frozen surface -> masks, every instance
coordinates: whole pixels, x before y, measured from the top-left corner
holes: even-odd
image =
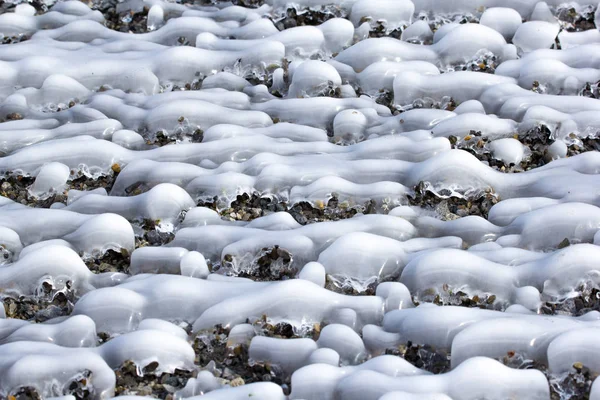
[[[600,399],[600,290],[600,28],[597,2],[550,0],[283,0],[192,3],[158,0],[70,1],[6,2],[0,5],[0,300],[0,398],[18,399],[24,390],[34,390],[43,398],[138,399],[142,398],[306,400],[345,399]]]

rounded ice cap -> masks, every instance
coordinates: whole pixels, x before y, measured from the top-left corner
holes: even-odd
[[[61,192],[66,186],[67,181],[70,175],[70,170],[68,166],[58,162],[52,162],[42,166],[30,190],[31,194],[36,197],[42,197],[46,195],[50,195],[52,193]]]
[[[293,70],[292,84],[290,85],[288,97],[292,98],[299,97],[313,97],[323,93],[328,87],[337,87],[342,84],[341,77],[335,68],[331,65],[321,61],[309,60],[302,63]]]
[[[202,83],[202,89],[211,89],[218,88],[225,89],[231,91],[241,91],[248,86],[252,85],[244,78],[229,72],[222,71],[212,75],[205,78]]]
[[[181,262],[183,258],[188,252],[188,250],[180,247],[158,247],[148,246],[135,249],[131,255],[129,269],[129,273],[133,275],[145,273],[160,273],[177,274],[181,272],[184,275],[180,268]]]
[[[13,257],[17,256],[18,257],[23,248],[20,238],[19,234],[13,230],[9,228],[5,227],[0,227],[0,242],[4,248],[6,250],[11,253]],[[3,260],[6,262],[11,262],[8,260]]]
[[[358,317],[357,312],[350,308],[341,308],[333,310],[330,316],[327,320],[328,323],[345,325],[351,328],[356,331],[358,327]]]
[[[329,348],[319,348],[310,355],[308,359],[308,364],[326,364],[338,367],[340,362],[340,357],[338,353],[334,350]]]
[[[555,142],[550,145],[547,149],[547,153],[548,157],[552,159],[552,160],[566,157],[568,151],[567,146],[564,141],[560,140],[556,140]]]
[[[234,326],[230,331],[227,340],[227,347],[234,347],[240,344],[249,344],[252,338],[256,336],[256,333],[253,325],[249,324],[240,324]]]
[[[517,165],[521,162],[524,156],[524,147],[517,139],[511,138],[502,138],[504,139],[499,139],[492,142],[489,145],[494,157],[498,159],[507,164],[513,164]]]
[[[536,4],[533,10],[529,19],[531,21],[543,21],[558,25],[558,23],[551,10],[547,3],[543,1],[536,3]]]
[[[537,288],[530,286],[524,286],[526,287],[517,288],[515,292],[515,298],[514,303],[523,305],[525,307],[530,310],[537,311],[541,303],[541,296],[539,291]]]
[[[415,6],[411,0],[359,0],[353,4],[350,14],[350,19],[357,28],[366,17],[372,22],[383,21],[387,29],[394,29],[401,26],[410,24],[413,15],[415,11]]]
[[[529,21],[519,26],[513,38],[513,43],[524,52],[530,52],[537,49],[549,49],[554,43],[560,29],[558,25],[543,21]]]
[[[112,142],[124,148],[134,150],[139,150],[146,146],[146,143],[143,137],[138,133],[134,131],[130,130],[119,130],[114,132],[112,138]]]
[[[135,248],[135,236],[132,227],[126,219],[119,215],[106,213],[98,215],[91,218],[79,227],[78,229],[64,237],[65,240],[73,245],[80,251],[90,254],[97,251],[103,252],[109,249],[124,249],[130,252]]]
[[[508,41],[510,41],[519,27],[522,23],[521,15],[515,10],[511,8],[501,7],[492,7],[485,10],[480,19],[480,24],[490,27],[498,32]]]
[[[184,329],[172,323],[165,320],[154,318],[149,318],[141,321],[138,326],[136,330],[148,330],[161,331],[166,332],[182,339],[187,340],[188,336]]]
[[[321,348],[329,348],[335,350],[339,355],[342,363],[354,365],[354,364],[358,364],[365,360],[367,356],[367,351],[360,336],[351,328],[345,325],[337,324],[326,325],[321,332],[316,344]]]
[[[445,24],[439,27],[435,32],[433,36],[433,43],[437,43],[438,42],[450,32],[454,29],[460,26],[460,24],[453,22],[451,23]]]
[[[182,275],[204,279],[208,276],[210,272],[206,261],[204,256],[200,253],[196,251],[192,251],[182,256],[180,264],[180,270]]]
[[[333,275],[351,277],[358,280],[383,279],[401,271],[406,261],[406,256],[402,244],[394,239],[363,232],[353,232],[339,238],[319,255],[318,261],[325,266],[326,271]]]
[[[354,36],[354,27],[352,23],[346,19],[342,18],[332,18],[317,27],[322,31],[325,39],[327,50],[333,53],[339,52],[351,44]]]
[[[147,20],[147,27],[148,31],[152,31],[157,29],[161,27],[164,23],[164,11],[162,7],[158,4],[154,4],[150,9],[148,13]]]
[[[298,278],[310,281],[324,288],[326,281],[326,274],[325,267],[321,264],[317,262],[309,262],[303,267],[298,276]]]
[[[478,100],[472,99],[473,100],[468,100],[462,103],[455,108],[454,111],[457,114],[464,114],[471,113],[486,114],[482,103]]]
[[[340,112],[334,117],[333,126],[334,136],[339,138],[344,144],[353,144],[359,142],[364,138],[364,134],[368,123],[367,118],[361,111],[353,109],[348,109]]]
[[[378,285],[376,291],[376,295],[385,298],[385,311],[388,312],[394,310],[409,308],[415,307],[414,306],[411,293],[405,285],[399,282],[383,282]]]
[[[32,17],[35,15],[36,11],[34,7],[29,4],[18,4],[15,8],[14,13],[23,16]]]
[[[252,338],[248,351],[249,358],[254,362],[265,363],[276,365],[283,370],[284,373],[290,374],[307,364],[308,357],[317,349],[317,345],[312,339],[304,338],[288,339],[260,336],[256,336]]]
[[[433,40],[434,33],[432,31],[427,21],[423,20],[418,20],[414,22],[404,30],[401,35],[401,40],[406,41],[412,42],[413,41],[423,43],[429,42]]]

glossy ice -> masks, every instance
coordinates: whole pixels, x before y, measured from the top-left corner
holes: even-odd
[[[600,400],[600,386],[591,379],[600,372],[600,267],[600,165],[599,144],[600,16],[596,2],[551,0],[274,0],[203,5],[156,0],[128,0],[110,5],[73,1],[48,2],[46,11],[28,4],[2,5],[0,59],[0,299],[0,398],[14,396],[27,386],[45,398],[113,398],[126,400],[170,394],[176,399],[447,399],[566,398],[575,394]],[[134,382],[153,381],[149,387],[130,387],[119,368],[131,361],[136,365]],[[182,370],[194,372],[172,381]]]

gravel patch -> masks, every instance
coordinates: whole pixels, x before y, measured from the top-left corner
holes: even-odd
[[[417,345],[409,341],[405,344],[394,348],[389,348],[385,350],[385,354],[397,356],[403,358],[415,366],[435,374],[439,374],[447,372],[450,370],[450,353],[447,352],[429,345]]]
[[[417,206],[426,210],[434,211],[441,220],[452,220],[471,215],[475,215],[487,219],[490,210],[492,206],[498,203],[499,199],[492,189],[490,188],[480,192],[469,194],[459,197],[458,194],[445,189],[437,193],[433,191],[428,183],[424,182],[420,182],[414,189],[414,195],[409,197],[409,205],[413,206]]]
[[[203,207],[208,207],[218,212],[224,219],[232,221],[250,221],[260,217],[268,215],[275,212],[288,212],[299,224],[304,225],[311,223],[327,221],[335,221],[350,218],[359,213],[370,214],[385,210],[378,207],[376,202],[372,200],[365,202],[362,206],[348,207],[344,202],[340,202],[336,194],[332,194],[331,198],[326,203],[317,201],[314,205],[307,202],[300,202],[290,206],[288,203],[269,197],[263,197],[256,193],[250,194],[244,193],[237,196],[228,208],[220,208],[219,198],[215,197],[212,201],[199,201],[197,205]]]
[[[129,360],[123,363],[115,372],[117,379],[115,393],[116,396],[127,395],[148,396],[163,399],[172,399],[175,392],[183,388],[189,379],[197,375],[197,371],[188,371],[176,369],[173,373],[169,373],[155,374],[154,372],[159,365],[157,362],[153,362],[148,365],[142,367],[138,366],[133,362]]]

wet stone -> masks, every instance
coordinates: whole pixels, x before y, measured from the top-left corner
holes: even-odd
[[[95,398],[95,395],[92,383],[93,379],[91,371],[85,370],[75,376],[61,388],[55,388],[54,395],[59,396],[64,396],[71,395],[78,400],[90,399]],[[11,391],[6,400],[40,400],[44,398],[34,387],[21,387]]]
[[[528,359],[518,352],[513,351],[509,351],[504,357],[499,360],[509,367],[519,369],[536,369],[542,372],[548,380],[550,389],[550,400],[588,400],[592,382],[599,375],[591,371],[581,363],[578,362],[574,363],[572,371],[558,375],[551,374],[546,365],[540,362]]]
[[[368,21],[371,25],[371,29],[369,32],[369,38],[391,37],[400,40],[403,30],[406,29],[406,26],[399,28],[389,30],[386,25],[385,21],[372,21],[367,17],[363,17],[360,22],[361,24]]]
[[[487,73],[494,74],[497,67],[499,65],[497,57],[491,52],[486,52],[481,55],[463,64],[458,64],[451,66],[450,70],[457,71],[468,71],[483,72]]]
[[[585,400],[589,399],[589,395],[592,383],[597,376],[597,374],[593,373],[584,367],[583,369],[574,373],[570,373],[560,377],[549,377],[549,381],[551,394],[551,400]]]
[[[557,315],[580,316],[592,311],[600,311],[600,289],[592,282],[585,282],[574,290],[578,293],[576,296],[560,300],[549,299],[543,303],[540,309],[540,314],[551,315]]]
[[[153,373],[159,366],[157,362],[153,362],[143,367],[138,366],[133,362],[128,360],[123,363],[115,372],[117,380],[116,385],[115,395],[128,395],[149,396],[164,399],[172,399],[174,393],[178,390],[182,389],[190,378],[197,374],[193,371],[186,371],[177,369],[172,373],[163,373],[159,375]]]
[[[392,91],[385,90],[381,89],[377,96],[375,98],[376,103],[388,107],[392,113],[392,114],[397,115],[399,112],[396,107],[394,101],[394,96]],[[362,94],[360,91],[356,93],[360,95]]]
[[[428,185],[424,182],[420,182],[414,189],[414,195],[409,198],[409,205],[416,206],[435,211],[440,219],[445,220],[451,220],[466,216],[473,215],[480,216],[486,219],[492,206],[498,203],[499,199],[490,189],[482,192],[467,196],[459,197],[451,193],[441,193],[437,194],[428,188]]]
[[[105,26],[110,29],[121,32],[139,33],[143,33],[147,32],[147,17],[149,9],[148,7],[144,7],[140,12],[134,12],[129,10],[121,12],[117,12],[117,6],[118,2],[115,0],[103,0],[99,1],[95,0],[91,2],[90,6],[93,10],[97,10],[101,12],[105,19]]]
[[[62,193],[54,193],[45,198],[37,198],[30,195],[28,189],[34,182],[36,178],[19,175],[9,174],[5,174],[5,176],[0,179],[0,195],[10,199],[18,203],[32,207],[41,208],[48,208],[54,203],[58,202],[66,204],[67,199],[66,192]]]
[[[87,176],[80,171],[75,173],[79,176],[74,179],[70,181],[68,189],[73,189],[85,191],[90,191],[99,188],[104,188],[109,194],[118,175],[111,167],[111,169],[108,174],[100,176],[96,178],[91,177]]]
[[[2,301],[8,318],[13,318],[38,322],[43,322],[49,319],[57,317],[70,315],[73,309],[75,301],[73,293],[69,291],[55,293],[49,288],[47,293],[37,296],[4,297]]]
[[[325,325],[322,323],[308,324],[300,326],[295,326],[285,321],[279,322],[270,321],[264,314],[261,318],[253,322],[254,330],[259,334],[263,336],[277,338],[310,338],[316,341],[319,337],[321,331]]]
[[[329,6],[324,6],[318,9],[313,9],[297,10],[294,8],[288,8],[285,14],[275,20],[275,26],[280,30],[288,29],[293,27],[309,25],[314,26],[320,25],[330,19],[338,17],[346,17],[344,10],[335,5],[331,5]]]
[[[459,149],[470,153],[483,163],[498,171],[508,173],[523,172],[523,165],[527,166],[527,160],[517,165],[513,163],[506,163],[501,160],[497,159],[492,155],[487,146],[490,142],[487,137],[483,137],[481,131],[470,130],[468,134],[460,138],[452,135],[448,138],[453,149]],[[545,154],[543,151],[542,156]]]
[[[196,356],[196,364],[202,367],[209,369],[214,375],[227,381],[243,380],[246,384],[255,382],[268,381],[274,382],[281,385],[285,383],[280,372],[268,365],[260,365],[249,362],[248,349],[247,344],[240,344],[233,346],[227,346],[227,339],[229,330],[217,325],[214,329],[204,332],[197,337],[193,345]]]
[[[500,311],[503,311],[508,305],[498,300],[496,295],[489,293],[482,293],[474,295],[470,295],[460,290],[455,291],[446,284],[442,288],[441,292],[434,290],[427,290],[418,296],[413,296],[413,302],[416,306],[421,303],[432,303],[441,306],[460,306],[470,308],[476,308]]]
[[[105,332],[98,332],[97,335],[98,343],[101,344],[109,341],[111,338],[110,334],[109,334]]]
[[[258,8],[264,4],[266,2],[263,0],[233,0],[231,4],[248,8]],[[204,2],[211,4],[212,4],[216,1],[214,0],[204,0]]]
[[[587,137],[589,138],[580,139],[581,144],[573,144],[567,147],[567,156],[569,157],[586,152],[593,151],[600,151],[600,137]]]
[[[35,388],[31,387],[22,387],[13,391],[8,395],[7,400],[42,400],[42,396],[40,394]]]
[[[372,279],[367,282],[362,282],[356,281],[350,278],[340,278],[327,275],[325,287],[328,290],[345,295],[360,296],[370,296],[375,295],[378,284],[385,281],[394,281],[398,277],[390,277],[384,280]]]
[[[142,237],[136,237],[136,247],[149,246],[161,246],[167,244],[172,241],[175,237],[175,233],[170,231],[164,231],[160,230],[158,226],[161,221],[154,221],[149,219],[145,219],[142,223],[141,226],[144,231]]]
[[[590,5],[585,7],[579,13],[574,7],[559,7],[556,11],[556,16],[563,30],[571,32],[579,32],[597,28],[596,27],[594,21],[594,16],[596,8]]]
[[[112,250],[107,250],[101,257],[86,259],[86,264],[89,270],[94,273],[117,272],[122,272],[127,273],[130,265],[130,257],[126,250],[119,252]]]
[[[441,100],[435,100],[431,98],[427,97],[414,100],[412,104],[404,105],[395,107],[402,111],[407,111],[413,109],[437,109],[449,111],[453,111],[458,105],[455,100],[448,96],[444,96]]]
[[[155,145],[160,147],[168,145],[177,143],[177,139],[175,137],[164,134],[166,133],[161,132],[157,132],[153,137],[147,138],[146,139],[146,144],[151,145]]]
[[[23,118],[23,116],[19,113],[13,112],[15,113],[11,113],[7,115],[6,116],[6,120],[9,121],[22,120]]]
[[[1,39],[1,44],[5,45],[8,44],[12,44],[19,43],[25,41],[29,39],[30,38],[25,35],[21,34],[13,36],[3,36]]]
[[[600,98],[600,81],[598,82],[593,83],[591,82],[587,82],[584,86],[579,93],[580,96],[598,99]]]
[[[225,255],[219,267],[213,265],[213,272],[218,271],[229,275],[251,279],[255,281],[279,281],[293,278],[298,273],[297,269],[293,264],[293,258],[291,253],[285,249],[281,248],[277,245],[270,248],[263,248],[259,254],[249,263],[243,261],[240,266],[231,255]]]
[[[435,347],[428,345],[418,345],[408,341],[406,345],[402,345],[395,348],[389,348],[385,350],[385,354],[399,356],[417,367],[436,374],[440,374],[450,371],[450,354],[442,349],[436,349]]]
[[[383,205],[379,205],[374,201],[368,201],[361,205],[351,207],[339,201],[334,194],[326,203],[322,202],[318,202],[314,205],[307,202],[300,202],[290,207],[286,202],[281,202],[276,199],[266,197],[262,197],[257,193],[250,194],[245,193],[238,195],[228,208],[222,208],[217,196],[210,201],[199,201],[197,206],[207,207],[219,212],[222,217],[227,220],[237,220],[248,221],[277,212],[286,211],[300,224],[305,225],[309,223],[328,221],[335,221],[350,218],[359,213],[370,214],[380,212],[385,212]]]

